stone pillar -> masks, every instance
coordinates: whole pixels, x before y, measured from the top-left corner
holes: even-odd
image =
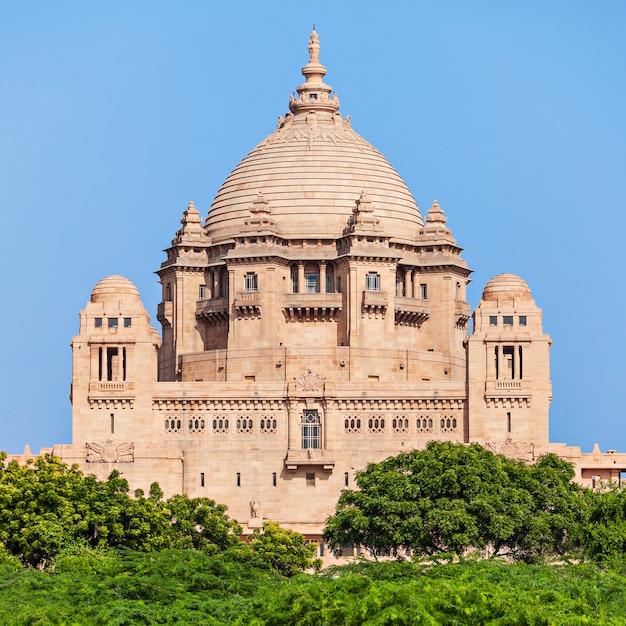
[[[102,373],[101,380],[104,381],[108,380],[107,356],[107,349],[104,345],[101,349],[101,371]]]
[[[304,282],[305,284],[304,264],[302,261],[298,261],[298,293],[305,293],[305,287]]]
[[[217,269],[213,271],[213,290],[212,297],[214,298],[218,298],[219,296],[219,273],[220,275],[219,269]]]
[[[319,272],[320,280],[320,293],[325,293],[327,292],[326,287],[326,262],[322,261],[320,264],[320,274]]]

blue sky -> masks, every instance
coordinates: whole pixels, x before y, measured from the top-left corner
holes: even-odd
[[[0,366],[0,448],[13,453],[71,441],[71,338],[78,332],[78,316],[98,279],[117,272],[134,281],[153,320],[161,293],[154,274],[191,198],[204,217],[221,183],[248,151],[275,129],[277,116],[286,112],[289,95],[302,80],[300,69],[307,62],[307,38],[315,22],[321,41],[321,59],[354,129],[378,148],[406,180],[424,214],[437,198],[474,274],[468,297],[474,307],[487,280],[502,271],[522,275],[544,313],[544,329],[553,337],[551,439],[579,446],[626,449],[625,413],[620,397],[626,371],[626,298],[623,230],[626,224],[626,3],[612,0],[371,2],[207,2],[113,1],[104,3],[60,0],[0,3],[0,219],[4,264],[0,319],[4,333]]]

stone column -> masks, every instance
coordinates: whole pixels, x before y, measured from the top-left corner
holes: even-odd
[[[322,261],[320,264],[320,274],[319,272],[320,280],[320,293],[325,293],[327,292],[326,287],[326,262]]]
[[[304,264],[301,260],[298,263],[298,293],[305,293],[305,285]]]

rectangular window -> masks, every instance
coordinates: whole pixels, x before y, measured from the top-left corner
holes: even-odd
[[[513,316],[505,316],[507,315],[503,316],[503,322],[504,326],[512,326],[513,324]]]
[[[236,475],[236,486],[239,487],[241,486],[241,476],[240,472],[237,472]]]
[[[258,279],[257,274],[250,272],[245,275],[245,291],[250,292],[256,292],[258,289]]]
[[[333,291],[333,274],[331,273],[327,273],[326,276],[326,293],[332,293]]]
[[[247,382],[255,382],[255,375],[245,375],[243,379]]]
[[[202,472],[200,474],[200,486],[203,487],[205,486],[205,474],[206,473]]]
[[[507,433],[511,433],[511,413],[509,412],[507,412]]]
[[[205,300],[206,298],[206,285],[199,285],[199,300]]]
[[[128,317],[127,316],[124,320],[123,325],[124,323],[124,328],[129,328],[131,327],[132,319]]]
[[[95,317],[95,327],[98,328],[102,328],[102,321],[103,321],[101,317],[97,317],[96,319]]]
[[[428,288],[427,284],[420,284],[420,298],[424,300],[428,300]]]
[[[509,380],[515,380],[515,365],[514,350],[514,346],[503,346],[504,373],[504,379]]]
[[[107,360],[103,363],[102,359],[103,357],[102,348],[100,348],[100,380],[104,380],[111,381],[126,381],[126,348],[108,347],[104,355]]]
[[[489,320],[490,326],[497,326],[497,316],[490,316]]]
[[[350,473],[346,472],[344,474],[344,486],[348,487],[349,485],[349,474]]]
[[[319,293],[319,274],[315,273],[305,273],[305,284],[307,293]]]
[[[278,473],[274,472],[272,474],[272,486],[275,487],[277,486],[277,474]]]
[[[380,291],[380,275],[375,272],[369,272],[366,276],[366,291]]]
[[[341,283],[341,276],[338,276],[336,280],[336,286],[337,284],[336,290],[337,288],[337,293],[341,293],[341,288],[342,290]]]
[[[319,415],[317,410],[305,410],[302,415],[301,422],[302,445],[302,449],[321,449],[321,427]]]
[[[292,285],[292,293],[299,293],[299,282],[297,270],[293,270],[291,275]]]
[[[306,473],[306,485],[309,486],[315,486],[315,473]]]
[[[113,413],[111,413],[110,416],[110,430],[111,434],[114,434],[115,430],[115,417]]]
[[[525,316],[520,316],[519,319],[519,325],[522,326],[526,326],[527,324],[527,317]]]
[[[118,327],[118,318],[108,318],[108,327],[117,329]]]

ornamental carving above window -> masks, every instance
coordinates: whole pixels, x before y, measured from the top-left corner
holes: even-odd
[[[296,378],[295,383],[296,388],[298,391],[309,392],[314,392],[321,391],[324,385],[325,379],[316,373],[313,372],[311,368],[309,368],[306,373]]]

